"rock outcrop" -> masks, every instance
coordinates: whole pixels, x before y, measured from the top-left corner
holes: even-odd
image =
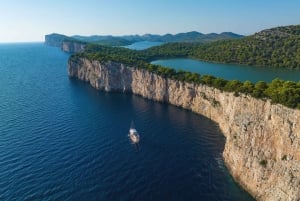
[[[67,41],[63,41],[61,45],[61,49],[65,52],[72,53],[76,53],[84,51],[86,44],[87,43],[81,42],[71,41],[65,40]]]
[[[169,103],[183,108],[188,109],[205,116],[217,122],[226,138],[226,142],[223,156],[226,164],[234,179],[258,200],[271,201],[299,201],[300,197],[300,110],[292,109],[277,104],[273,104],[268,100],[259,100],[246,95],[241,94],[237,96],[232,93],[224,92],[214,88],[199,84],[192,84],[161,77],[146,70],[133,67],[129,67],[120,63],[92,61],[84,58],[71,57],[68,66],[68,72],[70,77],[74,77],[88,82],[98,90],[113,91],[131,92],[146,98]]]
[[[62,46],[62,42],[69,37],[66,36],[61,34],[52,33],[52,34],[45,35],[45,44],[51,46],[57,47],[61,47]]]
[[[86,45],[86,43],[72,38],[64,35],[53,33],[54,34],[45,35],[45,44],[49,46],[59,47],[60,48],[65,52],[71,53],[75,53],[82,52],[84,49]]]

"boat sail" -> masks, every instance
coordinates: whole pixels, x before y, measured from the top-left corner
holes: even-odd
[[[140,137],[136,129],[135,128],[134,123],[132,120],[131,125],[129,131],[129,135],[128,135],[131,140],[134,144],[139,143],[140,139]]]

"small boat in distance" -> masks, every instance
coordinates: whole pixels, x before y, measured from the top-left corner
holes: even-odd
[[[131,125],[129,131],[129,135],[128,135],[131,140],[134,144],[139,143],[140,139],[140,137],[136,129],[135,128],[134,123],[132,120]]]

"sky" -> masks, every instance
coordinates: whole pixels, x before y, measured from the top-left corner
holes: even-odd
[[[44,34],[55,33],[61,33],[69,36],[74,35],[119,35],[142,34],[150,33],[155,34],[178,33],[192,31],[196,31],[204,33],[219,33],[229,31],[244,35],[249,35],[264,29],[278,26],[293,25],[300,24],[300,0],[0,0],[0,42],[21,42],[44,41]]]

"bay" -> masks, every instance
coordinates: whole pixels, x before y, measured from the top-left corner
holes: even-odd
[[[48,47],[40,43],[28,44],[0,44],[0,173],[0,200],[101,200],[105,201],[126,200],[169,200],[178,201],[185,200],[194,201],[245,200],[254,200],[233,181],[224,164],[222,157],[225,140],[217,125],[208,119],[185,110],[169,105],[155,102],[130,94],[98,92],[86,83],[68,78],[66,67],[69,55],[53,47]],[[132,145],[127,136],[131,120],[134,120],[141,137],[139,146]]]
[[[129,49],[138,50],[142,50],[147,49],[151,47],[158,46],[163,44],[163,42],[159,42],[147,41],[138,41],[140,42],[136,42],[130,45],[126,46],[125,47]]]
[[[206,62],[192,59],[178,58],[174,59],[156,60],[151,63],[154,64],[160,65],[172,68],[179,70],[179,69],[192,72],[198,73],[201,75],[211,75],[229,80],[237,80],[244,81],[248,80],[254,82],[260,81],[271,82],[273,79],[278,78],[285,80],[289,80],[298,82],[300,79],[300,70],[286,69],[282,68],[260,67],[239,65],[229,64],[223,64]]]

